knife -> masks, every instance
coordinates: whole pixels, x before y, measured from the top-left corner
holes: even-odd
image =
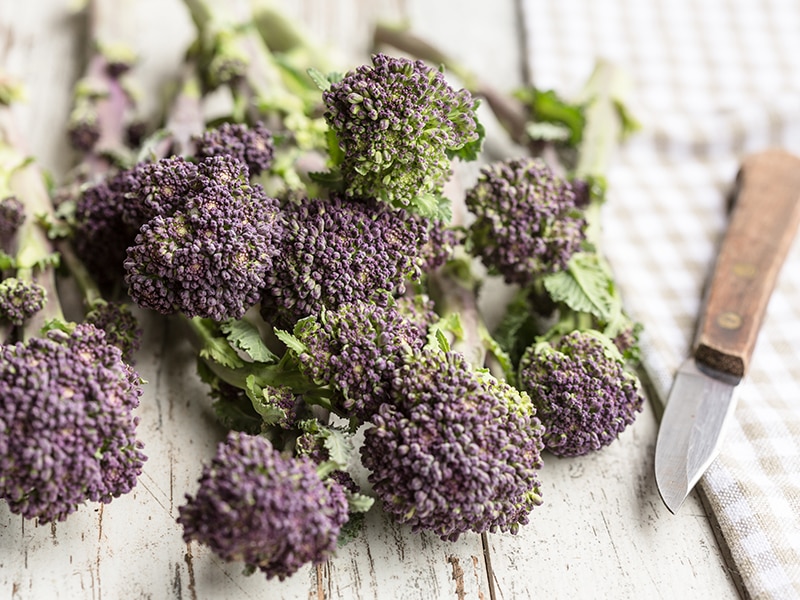
[[[703,302],[692,354],[679,369],[669,394],[659,428],[655,453],[655,478],[661,498],[672,513],[676,513],[685,499],[718,454],[725,429],[735,409],[737,386],[746,374],[766,308],[776,280],[800,222],[800,159],[784,150],[770,149],[747,157],[740,166],[728,227],[723,239]]]

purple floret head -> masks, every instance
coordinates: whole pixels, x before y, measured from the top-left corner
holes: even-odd
[[[250,127],[245,124],[233,123],[224,123],[216,128],[208,130],[194,140],[196,148],[195,155],[198,159],[214,156],[229,155],[247,164],[251,175],[256,176],[269,169],[272,163],[274,155],[274,140],[271,132],[264,124],[258,123]]]
[[[280,254],[274,262],[274,268],[266,274],[261,310],[265,320],[283,327],[291,327],[299,319],[319,313],[323,307],[331,309],[348,302],[368,301],[380,294],[402,290],[407,281],[419,280],[424,262],[424,248],[428,240],[428,224],[426,220],[374,201],[350,201],[334,196],[327,199],[305,198],[286,204],[282,213],[285,220],[284,233]]]
[[[141,227],[133,245],[128,248],[124,264],[130,297],[140,306],[165,314],[180,312],[189,317],[197,316],[221,321],[231,318],[241,318],[247,310],[258,302],[265,277],[271,271],[282,234],[282,223],[279,217],[279,201],[267,196],[259,185],[249,185],[247,166],[228,155],[208,158],[199,164],[197,178],[191,194],[184,199],[179,209],[168,216],[156,216]]]
[[[24,221],[25,217],[24,205],[15,196],[8,196],[0,199],[0,248],[3,248],[6,242],[11,239]]]
[[[93,302],[85,316],[84,321],[91,324],[105,332],[105,337],[107,342],[116,346],[121,350],[123,360],[129,364],[134,364],[135,354],[141,346],[143,331],[139,325],[138,321],[128,305],[124,303],[113,301],[109,302],[101,299]]]
[[[530,511],[541,502],[541,490],[536,471],[541,467],[542,429],[527,395],[481,371],[473,370],[461,354],[430,351],[407,355],[403,365],[394,373],[393,402],[383,404],[366,430],[361,452],[362,462],[370,471],[369,480],[387,512],[416,530],[431,531],[446,540],[455,540],[464,532],[514,531],[527,522]]]
[[[503,276],[507,283],[526,285],[538,276],[565,269],[572,255],[580,249],[585,237],[586,219],[576,205],[576,196],[569,182],[557,176],[543,160],[525,157],[508,159],[488,165],[481,170],[477,182],[466,192],[465,203],[475,218],[469,229],[469,244],[490,270]]]
[[[24,322],[43,308],[46,300],[45,288],[37,284],[11,277],[0,281],[0,322],[6,321],[16,326],[21,326]]]
[[[371,65],[364,65],[350,72],[322,95],[326,108],[325,119],[336,137],[344,156],[340,165],[348,196],[377,198],[397,206],[414,208],[415,198],[439,195],[445,182],[451,174],[450,155],[481,137],[475,111],[477,103],[467,90],[454,91],[441,72],[420,61],[374,54]]]
[[[195,495],[187,495],[187,502],[179,508],[178,521],[183,527],[185,541],[196,541],[206,545],[225,561],[243,561],[251,568],[260,570],[269,578],[285,579],[309,563],[318,564],[324,562],[336,549],[338,536],[348,517],[348,504],[343,488],[335,480],[320,480],[314,461],[306,457],[293,458],[280,453],[263,437],[231,432],[225,441],[220,443],[212,460],[204,466]]]
[[[528,392],[545,429],[544,444],[550,452],[559,456],[579,456],[598,450],[614,441],[624,429],[634,421],[637,413],[642,410],[644,396],[637,377],[625,369],[624,359],[610,341],[598,333],[590,331],[574,331],[552,343],[542,342],[528,347],[520,362],[518,375],[520,388]]]
[[[295,328],[295,335],[306,348],[298,357],[302,370],[314,381],[324,385],[331,385],[342,394],[343,410],[363,421],[370,418],[382,403],[389,399],[389,391],[395,370],[402,365],[404,355],[415,350],[420,350],[425,342],[426,331],[400,313],[392,306],[384,306],[370,302],[346,303],[335,309],[301,320]]]
[[[54,329],[45,337],[0,347],[0,495],[8,504],[12,513],[43,522],[63,520],[87,501],[107,502],[130,491],[136,483],[145,459],[135,433],[138,417],[133,415],[142,391],[140,377],[122,359],[119,349],[106,343],[103,332],[88,324],[80,324],[69,334]]]

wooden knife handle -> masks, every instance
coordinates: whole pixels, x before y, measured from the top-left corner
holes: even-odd
[[[769,150],[748,157],[743,161],[737,177],[738,192],[734,202],[728,228],[724,236],[704,303],[704,310],[700,321],[694,354],[697,362],[723,373],[740,379],[746,373],[765,311],[777,277],[800,222],[800,158],[781,150]]]

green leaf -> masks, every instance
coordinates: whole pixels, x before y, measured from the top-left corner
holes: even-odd
[[[211,319],[192,318],[191,323],[194,330],[198,335],[203,345],[198,353],[201,358],[213,361],[223,366],[233,369],[244,366],[244,362],[234,349],[229,343],[226,338],[217,335],[217,326]]]
[[[277,338],[287,346],[291,350],[297,354],[302,354],[308,351],[307,347],[297,338],[293,335],[285,330],[275,329],[274,332]]]
[[[570,260],[567,270],[548,275],[543,280],[544,286],[554,301],[564,303],[572,310],[591,314],[601,321],[606,323],[612,320],[621,310],[621,301],[616,292],[614,282],[610,272],[598,255],[591,253],[575,253]]]
[[[236,320],[232,319],[221,324],[220,329],[226,336],[228,340],[232,345],[245,353],[252,359],[257,362],[270,363],[275,362],[279,359],[265,344],[257,327],[248,321],[242,319]]]
[[[212,403],[212,407],[219,422],[227,429],[245,432],[254,435],[260,433],[262,426],[262,420],[258,415],[253,412],[252,407],[235,401],[218,399]]]
[[[329,459],[338,464],[340,469],[346,468],[352,452],[352,443],[350,437],[341,430],[329,427],[324,427],[320,430],[324,441],[324,446],[328,452]]]
[[[350,513],[365,513],[374,505],[374,498],[361,493],[345,490],[345,494],[348,502],[348,509]]]
[[[322,91],[328,91],[331,87],[331,81],[327,75],[312,67],[306,70],[308,74],[318,88]]]
[[[565,143],[569,141],[571,134],[569,128],[563,125],[545,122],[528,122],[525,126],[526,135],[533,140],[538,140],[550,142],[561,142]]]
[[[1,250],[0,251],[0,271],[12,269],[16,269],[17,265],[16,261],[14,257]]]
[[[534,123],[549,123],[565,127],[568,132],[567,142],[572,145],[576,145],[581,141],[586,121],[583,105],[568,102],[564,100],[553,90],[541,90],[534,87],[529,87],[517,91],[515,95],[529,106]]]
[[[349,517],[348,521],[341,527],[337,542],[337,546],[342,547],[358,538],[363,530],[365,517],[364,513],[352,513]]]
[[[330,190],[339,191],[343,190],[344,182],[341,173],[337,168],[333,168],[328,171],[316,172],[309,172],[308,177],[314,182]]]
[[[262,387],[258,384],[254,375],[249,375],[246,379],[246,389],[247,395],[251,402],[252,407],[261,418],[262,422],[267,425],[274,425],[286,418],[286,412],[270,400],[270,386]]]

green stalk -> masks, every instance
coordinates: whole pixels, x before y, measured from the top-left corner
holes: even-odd
[[[57,292],[55,271],[56,255],[51,241],[37,220],[42,217],[53,217],[53,210],[45,181],[40,169],[34,162],[26,157],[22,140],[14,125],[15,121],[10,107],[0,105],[0,154],[2,161],[0,168],[8,175],[9,189],[26,208],[26,218],[18,231],[17,277],[21,280],[38,284],[45,289],[46,299],[44,308],[27,321],[22,330],[23,341],[37,336],[45,324],[52,319],[63,319],[63,313]]]

